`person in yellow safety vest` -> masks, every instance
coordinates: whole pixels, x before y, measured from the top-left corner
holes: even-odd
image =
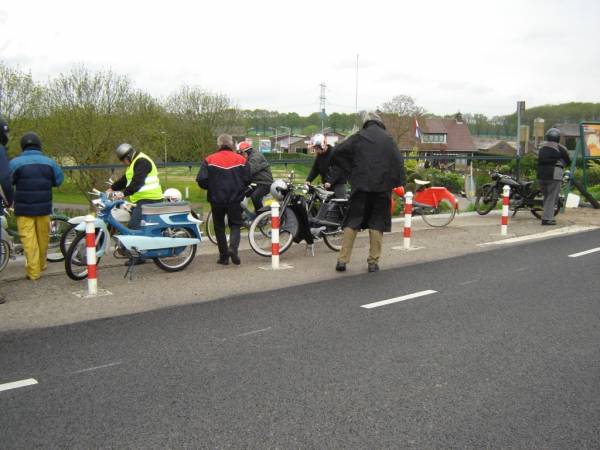
[[[132,210],[131,217],[128,227],[131,229],[139,229],[141,224],[142,214],[142,204],[155,203],[164,201],[161,187],[156,166],[151,158],[145,154],[137,151],[129,144],[123,143],[116,148],[115,152],[120,161],[128,167],[124,175],[110,186],[107,193],[114,191],[122,191],[123,196],[129,196],[129,200],[137,205]]]

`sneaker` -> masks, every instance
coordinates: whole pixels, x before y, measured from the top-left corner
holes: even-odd
[[[346,271],[346,263],[339,261],[338,260],[335,269],[336,271],[341,272]]]
[[[241,261],[237,253],[230,250],[229,253],[229,257],[231,258],[231,262],[236,265],[240,265]]]
[[[221,257],[217,260],[217,264],[226,265],[230,264],[229,263],[229,257],[227,256],[223,257]]]
[[[379,267],[377,263],[368,263],[368,272],[370,272],[370,273],[379,271]]]

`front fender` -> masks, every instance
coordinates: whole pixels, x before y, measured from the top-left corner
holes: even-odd
[[[110,240],[110,234],[106,225],[102,220],[96,218],[94,221],[94,225],[95,229],[100,231],[96,231],[96,257],[102,257],[106,251],[108,244]],[[75,226],[75,231],[85,233],[86,225],[85,220]]]
[[[444,187],[432,187],[416,192],[414,199],[415,202],[438,206],[441,200],[446,199],[452,204],[454,209],[458,209],[458,203],[455,197],[449,190]]]

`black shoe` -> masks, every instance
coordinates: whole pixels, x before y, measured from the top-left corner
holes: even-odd
[[[230,250],[229,253],[229,257],[231,258],[231,262],[236,265],[240,265],[241,261],[237,253]]]
[[[379,267],[377,263],[368,263],[368,272],[370,272],[370,273],[379,271]]]
[[[542,220],[541,224],[544,225],[556,225],[556,220]]]
[[[335,269],[336,271],[341,272],[346,271],[346,263],[339,261],[338,260]]]
[[[145,259],[141,258],[133,258],[133,262],[131,259],[125,262],[124,266],[137,265],[141,265],[146,263]]]
[[[217,260],[217,264],[226,265],[230,264],[229,263],[229,257],[227,256],[223,257],[221,257]]]

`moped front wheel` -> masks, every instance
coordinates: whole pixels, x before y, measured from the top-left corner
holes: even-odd
[[[60,250],[62,254],[66,257],[67,252],[71,244],[77,235],[77,230],[75,230],[76,224],[68,224],[71,226],[63,232],[60,238]]]
[[[485,215],[489,213],[496,206],[499,196],[498,192],[494,187],[490,186],[484,186],[478,193],[475,202],[475,208],[476,212],[480,215]]]
[[[197,248],[196,244],[179,247],[171,248],[171,255],[162,257],[153,258],[154,263],[161,269],[167,272],[175,272],[183,270],[191,263],[195,256]],[[196,238],[191,231],[185,228],[169,228],[163,232],[163,235],[167,237],[180,238]]]
[[[65,270],[68,276],[73,280],[77,281],[85,279],[88,275],[87,260],[86,237],[86,233],[79,231],[69,247],[65,256]],[[96,252],[102,247],[104,233],[98,229],[96,231]],[[97,257],[96,265],[100,263],[100,257]]]
[[[8,264],[10,257],[10,247],[9,242],[3,239],[1,240],[0,241],[0,272],[4,270]]]
[[[73,227],[66,218],[60,217],[51,217],[49,225],[49,237],[47,253],[47,260],[50,262],[58,262],[64,259],[65,255],[61,250],[61,241],[63,234]]]
[[[249,242],[252,249],[258,254],[265,257],[270,257],[272,254],[272,247],[271,238],[272,234],[271,217],[271,211],[265,211],[256,217],[250,226],[249,231]],[[291,219],[292,212],[285,210],[280,222],[279,237],[280,246],[279,247],[279,254],[283,254],[292,244],[298,229],[297,221]]]

